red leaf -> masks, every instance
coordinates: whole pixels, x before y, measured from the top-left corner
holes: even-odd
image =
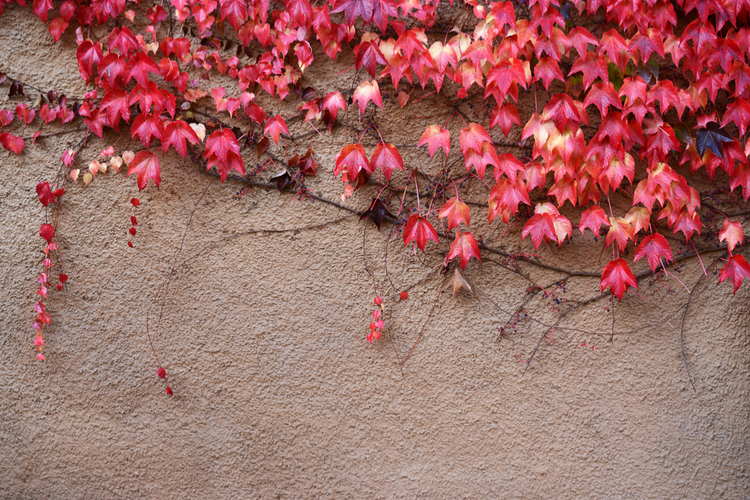
[[[378,46],[376,40],[369,39],[368,41],[364,41],[354,48],[355,60],[355,66],[357,70],[364,66],[373,79],[376,73],[376,64],[387,65],[386,61]]]
[[[565,82],[565,79],[560,69],[557,61],[550,57],[542,57],[534,68],[534,72],[535,76],[533,81],[537,81],[542,80],[544,84],[545,90],[549,90],[550,83],[556,79]]]
[[[166,372],[164,368],[163,367],[159,367],[157,371],[157,374],[159,378],[166,379]]]
[[[553,219],[548,213],[537,213],[528,220],[523,229],[522,234],[522,239],[530,235],[533,244],[536,250],[540,246],[543,240],[548,240],[556,237]]]
[[[55,203],[55,197],[54,197],[48,182],[40,182],[36,187],[36,191],[39,199],[43,206],[47,206],[51,203]]]
[[[328,94],[323,99],[322,104],[320,109],[323,111],[328,111],[333,119],[335,120],[337,117],[338,110],[342,109],[346,109],[346,102],[340,92],[336,91]]]
[[[78,61],[80,74],[84,80],[88,83],[93,73],[93,64],[97,64],[101,62],[103,58],[100,43],[94,44],[89,40],[86,40],[77,47],[76,56]]]
[[[459,142],[461,151],[464,156],[466,156],[469,150],[472,149],[479,153],[482,151],[482,147],[485,142],[492,143],[492,140],[488,132],[480,125],[476,123],[470,123],[467,127],[461,130]]]
[[[5,126],[9,124],[15,119],[15,115],[12,111],[3,109],[4,110],[0,110],[0,125]]]
[[[612,293],[621,300],[623,295],[630,285],[638,289],[637,281],[624,259],[617,259],[608,263],[603,270],[600,284],[602,293],[608,285]]]
[[[659,265],[661,257],[665,257],[667,262],[673,261],[671,249],[665,237],[660,234],[656,233],[645,238],[638,247],[635,253],[634,262],[645,256],[653,273]]]
[[[404,171],[403,160],[397,148],[393,145],[389,143],[379,143],[376,148],[371,158],[370,163],[372,171],[379,167],[381,168],[387,180],[390,180],[393,170],[397,168]]]
[[[381,108],[382,108],[382,100],[378,84],[376,80],[366,81],[360,84],[354,92],[352,96],[353,101],[357,102],[359,107],[360,115],[363,114],[366,107],[369,101],[373,101],[374,104]]]
[[[344,169],[347,173],[348,181],[353,182],[362,170],[370,174],[373,170],[368,160],[363,147],[359,144],[350,144],[343,147],[340,153],[337,157],[335,163],[334,175],[338,177]]]
[[[450,134],[448,130],[436,125],[430,125],[423,133],[419,140],[418,147],[428,144],[428,150],[431,157],[432,157],[438,148],[442,147],[445,152],[446,156],[448,156],[450,149]]]
[[[628,240],[633,238],[633,229],[630,223],[622,217],[609,217],[610,227],[605,240],[608,248],[616,239],[618,245],[619,251],[623,251],[627,245]]]
[[[420,250],[424,251],[425,246],[428,239],[439,242],[437,233],[433,227],[427,219],[417,214],[413,214],[409,219],[404,230],[404,244],[408,245],[411,241],[415,241],[417,246]]]
[[[621,110],[622,106],[618,95],[613,85],[608,82],[601,82],[594,84],[584,100],[584,107],[594,104],[599,110],[602,117],[606,117],[608,113],[608,109],[610,105]]]
[[[206,141],[206,151],[205,155],[207,162],[207,170],[216,165],[223,183],[225,181],[230,170],[234,169],[244,176],[245,172],[244,163],[240,154],[239,144],[234,133],[228,127],[220,131],[216,129]]]
[[[49,244],[54,236],[55,231],[53,226],[49,224],[43,224],[40,228],[39,235]]]
[[[470,221],[470,211],[468,206],[456,197],[451,197],[441,208],[438,215],[439,219],[447,218],[448,226],[449,230],[457,227],[462,221],[468,228]]]
[[[731,255],[726,264],[722,269],[719,276],[719,283],[724,282],[728,277],[734,285],[734,294],[740,288],[743,278],[750,278],[750,266],[742,255]]]
[[[490,118],[490,127],[499,126],[504,135],[507,137],[513,124],[520,126],[521,124],[520,117],[516,106],[510,103],[507,103],[502,106],[495,107]]]
[[[280,114],[273,117],[267,120],[264,130],[264,134],[268,134],[272,138],[276,144],[278,144],[281,132],[289,136],[286,123]]]
[[[146,54],[139,51],[135,56],[130,58],[128,62],[129,70],[125,82],[126,83],[133,79],[144,88],[148,88],[148,72],[149,72],[159,75],[159,68],[152,58]]]
[[[238,32],[243,23],[244,24],[247,18],[247,13],[246,2],[243,0],[219,0],[221,13],[220,18],[222,20],[228,18],[231,26]]]
[[[146,113],[142,113],[134,119],[131,129],[132,138],[139,137],[146,148],[148,148],[154,138],[162,139],[164,130],[163,125],[163,121],[161,117],[155,114]]]
[[[18,155],[24,148],[25,146],[24,140],[20,137],[18,137],[8,133],[0,133],[0,143],[5,149],[13,152]]]
[[[121,55],[126,55],[131,50],[138,50],[139,46],[138,41],[129,28],[125,27],[115,27],[107,38],[107,45],[110,51],[116,48]]]
[[[161,139],[162,145],[161,150],[166,152],[171,144],[182,157],[187,157],[187,142],[194,144],[199,144],[200,140],[195,132],[189,124],[182,120],[175,120],[168,123],[165,128]]]
[[[149,179],[153,180],[158,188],[161,180],[160,175],[160,164],[157,156],[149,151],[142,151],[135,156],[128,166],[128,171],[127,176],[137,173],[137,183],[139,190],[143,190],[146,186]]]
[[[481,257],[479,249],[474,236],[469,232],[462,233],[457,231],[454,242],[451,245],[450,250],[446,258],[447,261],[453,260],[456,257],[460,257],[459,264],[463,270],[472,256],[476,258],[481,262]]]
[[[50,22],[48,28],[54,42],[58,42],[69,25],[69,21],[66,20],[62,17],[58,16]]]
[[[739,244],[741,245],[744,240],[744,234],[742,226],[739,222],[734,222],[727,219],[719,233],[719,241],[726,241],[728,251],[731,255],[735,247]]]
[[[600,233],[600,229],[602,225],[609,226],[609,222],[605,212],[601,207],[595,206],[588,209],[583,212],[579,226],[580,231],[583,235],[586,228],[587,228],[598,237]]]
[[[34,12],[45,24],[48,16],[48,10],[53,8],[51,0],[34,0],[32,6]]]

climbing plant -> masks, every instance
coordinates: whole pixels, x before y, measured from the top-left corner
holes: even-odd
[[[14,75],[1,75],[15,108],[0,110],[0,145],[19,156],[45,133],[22,138],[17,129],[54,123],[82,133],[84,137],[62,155],[58,178],[38,183],[37,194],[46,214],[39,233],[46,244],[33,325],[38,359],[45,361],[43,331],[51,321],[44,304],[52,286],[63,292],[68,278],[57,255],[56,224],[67,183],[90,184],[100,172],[126,170],[140,190],[160,187],[163,156],[172,150],[225,181],[230,178],[258,188],[274,187],[303,204],[317,199],[357,214],[368,224],[392,227],[387,237],[423,253],[430,245],[444,256],[438,268],[455,293],[473,288],[463,272],[489,254],[502,256],[502,265],[525,276],[522,266],[539,266],[563,275],[548,287],[532,283],[527,293],[556,301],[571,275],[598,278],[601,294],[563,309],[554,323],[539,322],[548,340],[566,314],[600,298],[621,300],[645,279],[675,280],[691,297],[675,314],[686,311],[694,292],[668,267],[687,259],[700,259],[704,275],[717,270],[719,282],[730,281],[735,294],[750,271],[742,252],[750,184],[748,126],[750,119],[750,0],[518,0],[514,1],[318,0],[173,0],[166,2],[111,0],[14,0],[0,0],[0,10],[27,8],[48,26],[51,42],[75,37],[76,60],[88,92],[75,99],[36,87]],[[544,262],[535,254],[506,252],[475,236],[480,225],[509,238],[529,239],[534,248],[564,243],[592,232],[608,257],[597,269],[564,270]],[[382,134],[379,125],[392,113],[405,113],[427,96],[439,103],[440,111],[415,144],[403,144]],[[335,59],[352,55],[354,65],[338,77],[336,88],[316,88],[305,78],[311,66],[330,66]],[[115,144],[105,144],[100,155],[82,156],[81,150],[110,130],[126,130],[144,146],[135,152],[117,150]],[[309,135],[324,136],[341,148],[332,165],[319,165],[315,149],[299,147]],[[310,176],[334,175],[343,181],[339,200],[327,199],[306,186]],[[366,341],[378,342],[387,330],[383,289],[376,285],[375,308]],[[136,251],[138,197],[134,198],[127,245]],[[429,168],[404,164],[403,151],[417,147]],[[527,300],[512,310],[500,336],[527,314]],[[470,205],[487,209],[487,222],[471,220]],[[396,289],[393,301],[409,299],[406,291]],[[611,201],[614,196],[629,203],[624,211]],[[290,135],[291,124],[307,131]],[[395,105],[383,106],[386,92]],[[168,377],[159,361],[158,376]],[[700,255],[713,255],[706,265]]]

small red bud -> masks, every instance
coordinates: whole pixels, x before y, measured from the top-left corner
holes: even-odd
[[[57,289],[58,291],[62,291],[63,289],[63,285],[62,283],[58,283],[57,285]]]
[[[409,296],[407,291],[404,291],[400,293],[400,300],[403,300],[401,301],[408,299],[408,295]]]
[[[128,241],[127,243],[130,248],[133,248],[133,245],[131,241]]]
[[[159,367],[157,371],[157,374],[160,378],[165,379],[166,379],[166,372],[164,368],[163,367]]]
[[[60,274],[59,276],[59,280],[61,283],[65,283],[68,279],[68,276],[65,274]]]
[[[136,235],[137,231],[135,227],[131,227],[129,230],[129,233],[134,236]]]
[[[130,219],[133,226],[136,226],[137,224],[137,220],[136,216],[131,216]]]
[[[134,198],[131,199],[131,203],[134,207],[138,207],[140,203],[139,200],[140,199]]]
[[[169,395],[173,395],[173,392],[169,386],[167,386],[166,389],[166,394]]]
[[[376,305],[380,306],[381,304],[382,306],[382,297],[378,296],[379,297],[375,297],[374,301]]]

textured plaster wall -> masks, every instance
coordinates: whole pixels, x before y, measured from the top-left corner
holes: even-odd
[[[70,288],[47,301],[54,322],[47,336],[47,364],[34,360],[32,323],[35,283],[42,257],[38,228],[45,215],[33,192],[37,182],[54,178],[62,152],[81,138],[80,132],[30,145],[19,157],[0,151],[0,498],[22,498],[750,498],[750,341],[747,283],[735,296],[711,274],[709,287],[687,313],[685,349],[698,392],[689,385],[679,351],[680,316],[628,336],[594,338],[596,352],[580,347],[588,335],[562,330],[544,344],[527,374],[515,357],[527,358],[542,332],[528,323],[498,343],[495,333],[509,318],[488,300],[509,311],[523,300],[528,282],[494,264],[490,253],[466,270],[478,293],[440,296],[424,336],[401,375],[391,344],[368,345],[364,340],[372,308],[373,282],[390,294],[382,258],[389,228],[365,234],[369,275],[363,265],[363,224],[350,217],[321,229],[221,239],[251,229],[305,227],[349,215],[331,205],[290,203],[290,196],[255,188],[235,201],[231,199],[242,186],[198,173],[198,167],[173,154],[163,160],[162,188],[143,191],[134,251],[125,246],[136,183],[122,174],[99,175],[90,187],[70,186],[60,214],[58,236]],[[0,20],[0,70],[33,86],[81,96],[85,90],[77,73],[72,32],[55,46],[40,21],[11,6]],[[432,245],[424,265],[396,237],[389,247],[389,275],[399,289],[416,284],[403,304],[386,295],[393,333],[401,358],[414,342],[443,283],[428,267],[440,263],[442,247]],[[671,294],[642,282],[645,301],[632,293],[614,307],[616,331],[665,320],[687,297],[677,284]],[[342,185],[331,177],[333,160],[348,132],[341,130],[332,138],[315,136],[294,147],[303,152],[311,139],[322,167],[310,187],[334,200]],[[574,269],[598,269],[599,246],[579,234],[569,246],[539,249],[546,262]],[[381,132],[395,142],[414,144],[435,108],[428,100],[381,125]],[[191,211],[197,205],[183,255],[190,258],[174,275],[158,329],[154,324],[156,290],[167,275]],[[603,301],[583,309],[564,323],[580,329],[610,331],[613,317]],[[166,397],[145,332],[145,312],[150,309],[154,344],[169,375],[175,397]],[[308,78],[322,89],[347,88],[353,73],[331,78],[334,71],[314,68]],[[582,299],[597,293],[598,280],[572,279],[566,297]],[[513,252],[531,250],[516,231],[503,238],[497,232],[490,241]],[[105,146],[95,139],[78,155],[81,169]],[[406,163],[434,173],[426,154],[407,151]],[[700,274],[698,263],[688,262],[680,275],[692,285]],[[544,321],[555,319],[548,302],[539,302],[534,313]],[[105,139],[123,149],[138,146],[112,131]],[[364,193],[346,203],[363,210],[372,193]],[[561,277],[526,268],[542,284]],[[351,65],[351,54],[343,54],[336,68]],[[485,216],[481,208],[471,215],[479,222]],[[0,88],[0,99],[7,100],[7,83]],[[14,130],[28,138],[35,128]],[[292,133],[308,132],[297,122]],[[246,151],[248,166],[257,160]]]

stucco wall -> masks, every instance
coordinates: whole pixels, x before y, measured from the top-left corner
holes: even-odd
[[[679,351],[679,317],[628,336],[594,338],[596,351],[580,347],[589,336],[561,329],[543,346],[527,373],[515,356],[526,359],[543,331],[527,324],[497,343],[496,332],[509,318],[486,298],[509,310],[523,301],[528,283],[494,263],[491,253],[467,269],[477,293],[441,294],[421,342],[401,373],[390,343],[366,344],[374,282],[385,292],[396,344],[402,358],[417,337],[444,279],[428,268],[440,263],[442,247],[433,245],[424,265],[395,238],[389,248],[389,275],[399,289],[414,285],[406,302],[398,302],[387,281],[382,258],[388,231],[366,230],[367,262],[374,279],[363,269],[363,224],[352,217],[319,229],[283,234],[253,234],[222,241],[225,236],[252,229],[301,227],[341,218],[349,214],[325,203],[291,203],[291,196],[255,188],[239,200],[231,199],[242,186],[231,181],[223,185],[174,153],[163,160],[162,188],[142,192],[135,250],[125,246],[136,183],[122,174],[99,175],[89,188],[69,187],[57,226],[64,265],[70,277],[68,291],[47,301],[54,322],[47,336],[47,364],[34,360],[32,320],[36,276],[41,268],[42,245],[37,233],[44,214],[34,194],[35,183],[54,177],[62,151],[81,138],[79,133],[29,144],[20,156],[0,151],[0,479],[2,498],[584,498],[750,498],[750,386],[749,285],[734,295],[712,275],[705,279],[711,284],[687,314],[685,350],[698,392],[690,387]],[[72,32],[54,46],[41,22],[11,5],[0,21],[0,71],[40,88],[81,96],[85,90],[77,73]],[[643,282],[640,293],[615,304],[615,330],[620,331],[663,320],[686,300],[686,293],[673,281],[673,294]],[[185,242],[184,257],[212,248],[178,268],[153,339],[176,395],[167,397],[145,334],[145,315],[169,270],[194,205],[199,204]],[[546,262],[574,269],[598,269],[600,245],[578,234],[568,246],[539,249]],[[331,177],[333,159],[347,137],[343,128],[333,136],[311,137],[321,167],[310,187],[336,200],[342,184]],[[436,104],[427,100],[380,124],[383,135],[414,145]],[[585,330],[610,331],[613,317],[602,300],[576,313],[564,324]],[[308,78],[322,89],[346,88],[353,75],[314,69]],[[566,297],[579,300],[597,293],[597,279],[571,279]],[[490,242],[513,251],[530,251],[516,230],[502,238],[497,232]],[[104,144],[95,139],[79,154],[79,167],[96,158]],[[406,153],[406,163],[434,172],[425,152]],[[681,276],[692,286],[701,268],[691,261],[682,266]],[[121,150],[138,146],[114,132],[105,137]],[[534,313],[543,320],[555,319],[548,302],[538,302]],[[364,192],[346,203],[362,211],[371,197]],[[525,267],[542,284],[560,276]],[[343,54],[336,71],[351,65],[351,54]],[[7,83],[0,88],[1,104],[7,108]],[[244,161],[252,165],[256,157],[248,150]],[[482,222],[485,208],[471,213]],[[292,133],[309,131],[297,122]]]

